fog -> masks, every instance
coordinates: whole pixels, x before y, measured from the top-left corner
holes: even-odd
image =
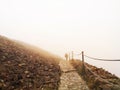
[[[0,3],[0,34],[9,38],[25,42],[34,45],[43,49],[47,50],[47,51],[60,56],[64,58],[64,54],[69,52],[74,51],[74,53],[80,53],[82,50],[87,55],[98,58],[116,59],[120,59],[120,39],[119,41],[120,35],[120,1],[118,0],[64,0],[31,0],[1,0]],[[120,62],[108,62],[94,61],[90,59],[85,58],[85,61],[93,65],[100,67],[102,67],[119,76],[120,78],[120,70],[119,72],[120,66]],[[78,56],[74,58],[80,58]]]

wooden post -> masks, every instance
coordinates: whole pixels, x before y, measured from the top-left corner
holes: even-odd
[[[73,59],[73,50],[72,52],[72,61]]]
[[[84,52],[82,50],[82,63],[84,63]]]
[[[84,52],[82,50],[82,73],[84,80],[85,78],[85,71],[84,58]]]

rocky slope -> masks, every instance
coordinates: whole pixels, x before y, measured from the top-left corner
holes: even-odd
[[[119,78],[116,76],[101,68],[98,68],[87,63],[85,63],[85,67],[84,67],[85,69],[82,68],[82,62],[79,60],[71,60],[70,62],[76,69],[79,74],[87,83],[87,84],[91,90],[120,90],[120,78]]]
[[[36,51],[36,49],[34,49],[29,46],[22,44],[19,43],[2,36],[0,36],[0,90],[57,90],[59,85],[61,72],[60,68],[58,64],[59,64],[59,58],[58,58],[55,56],[48,53],[44,52],[41,50]]]

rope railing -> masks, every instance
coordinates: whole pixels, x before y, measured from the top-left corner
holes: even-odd
[[[70,58],[70,56],[73,56],[71,57],[73,60],[74,56],[82,56],[82,60],[84,61],[83,58],[86,57],[92,60],[96,60],[96,61],[120,61],[120,59],[101,59],[101,58],[91,57],[91,56],[85,55],[83,51],[81,53],[77,53],[72,51],[72,54],[70,55],[70,53],[69,53],[69,58]],[[69,60],[71,60],[69,59]]]
[[[103,59],[95,58],[90,56],[84,55],[86,57],[93,60],[102,61],[120,61],[120,59]]]
[[[87,66],[85,63],[84,57],[88,58],[92,60],[101,61],[112,61],[113,62],[120,61],[120,59],[105,59],[97,58],[86,55],[85,55],[83,51],[80,53],[76,53],[78,54],[73,53],[73,52],[72,50],[72,54],[74,54],[80,56],[81,56],[82,63],[81,64],[81,68],[82,72],[81,70],[83,77],[83,78],[87,78],[85,77],[86,73],[86,69],[87,70],[93,74],[95,75],[93,76],[97,76],[95,73],[91,72],[91,71]],[[75,55],[71,55],[73,56]],[[73,58],[75,57],[71,57]],[[75,59],[71,59],[73,60]]]

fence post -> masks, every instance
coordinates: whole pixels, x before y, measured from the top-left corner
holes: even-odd
[[[85,71],[84,58],[84,52],[82,50],[82,73],[84,80],[85,78]]]
[[[84,63],[84,52],[82,50],[82,63]]]
[[[73,54],[73,50],[72,53],[72,60],[74,59],[73,56],[74,58]]]

